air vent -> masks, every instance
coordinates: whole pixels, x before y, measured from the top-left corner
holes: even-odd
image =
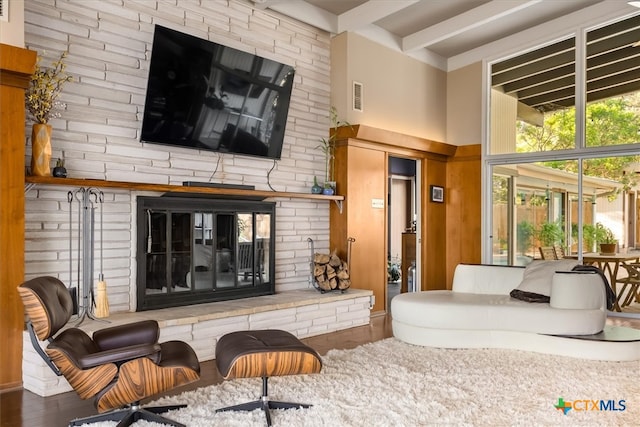
[[[362,112],[363,110],[363,87],[362,83],[357,82],[353,80],[353,110]]]
[[[7,22],[8,20],[8,0],[0,0],[0,21],[4,21]]]

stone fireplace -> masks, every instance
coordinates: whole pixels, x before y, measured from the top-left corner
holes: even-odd
[[[273,294],[275,290],[274,275],[275,233],[275,203],[261,201],[197,197],[171,196],[166,195],[162,197],[137,197],[137,291],[137,311],[196,304]]]

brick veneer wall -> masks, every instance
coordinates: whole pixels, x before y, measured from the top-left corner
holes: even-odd
[[[61,117],[53,120],[53,158],[64,157],[69,176],[124,181],[178,184],[187,180],[253,185],[258,189],[308,192],[315,176],[322,177],[324,169],[323,155],[317,148],[319,138],[327,136],[330,80],[329,34],[272,12],[253,9],[250,2],[234,0],[124,0],[120,1],[76,0],[31,0],[25,3],[25,44],[42,56],[41,64],[47,66],[63,51],[68,50],[67,70],[76,79],[64,87],[61,100],[68,105]],[[153,33],[155,23],[285,63],[294,65],[296,72],[282,158],[275,164],[270,160],[139,143]],[[55,275],[67,283],[76,282],[77,246],[77,205],[67,203],[68,192],[76,188],[36,186],[26,194],[26,226],[25,269],[27,278],[45,274]],[[314,238],[316,250],[328,251],[329,203],[280,198],[277,204],[276,247],[276,292],[308,287],[309,261],[308,237]],[[105,190],[104,217],[104,270],[112,312],[135,310],[135,192]],[[69,274],[69,209],[72,213],[72,275]],[[31,145],[28,141],[26,165],[30,162]],[[100,269],[96,259],[96,275]]]

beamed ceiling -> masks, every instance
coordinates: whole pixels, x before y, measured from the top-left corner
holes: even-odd
[[[570,29],[584,27],[593,28],[600,24],[638,13],[638,9],[628,4],[626,0],[243,0],[260,9],[269,9],[291,18],[314,26],[335,35],[345,32],[352,32],[446,71],[450,71],[489,58],[498,58],[523,49],[523,45],[534,46],[549,40],[557,40]]]
[[[492,70],[492,85],[503,92],[514,96],[521,102],[539,111],[550,111],[575,105],[575,58],[576,52],[575,39],[571,38],[493,65]],[[586,56],[587,76],[587,103],[640,90],[640,46],[635,46],[640,40],[640,15],[587,33],[587,52]]]
[[[640,11],[624,0],[244,0],[259,8],[272,10],[334,34],[352,32],[446,71],[451,71],[479,61],[505,57],[551,40],[561,40],[576,28],[596,28],[604,24],[636,14]],[[493,84],[524,103],[542,112],[574,105],[575,57],[575,40],[566,40],[493,66]],[[640,40],[639,17],[588,32],[588,79],[587,86],[588,100],[592,101],[638,90],[640,86],[638,69],[640,49],[631,46]]]

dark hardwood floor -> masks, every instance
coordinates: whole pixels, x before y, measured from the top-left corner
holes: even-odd
[[[96,413],[91,400],[82,400],[73,392],[66,393],[44,398],[27,391],[19,390],[0,394],[0,427],[58,427],[67,426],[70,419],[88,416]],[[389,316],[373,316],[369,325],[304,339],[302,340],[322,354],[326,354],[330,349],[347,349],[386,338],[392,336],[391,325],[391,320]],[[170,394],[177,394],[200,387],[223,382],[213,361],[206,361],[201,364],[201,378],[198,382],[173,390]],[[611,325],[623,326],[640,329],[640,319],[610,318],[607,323]]]

